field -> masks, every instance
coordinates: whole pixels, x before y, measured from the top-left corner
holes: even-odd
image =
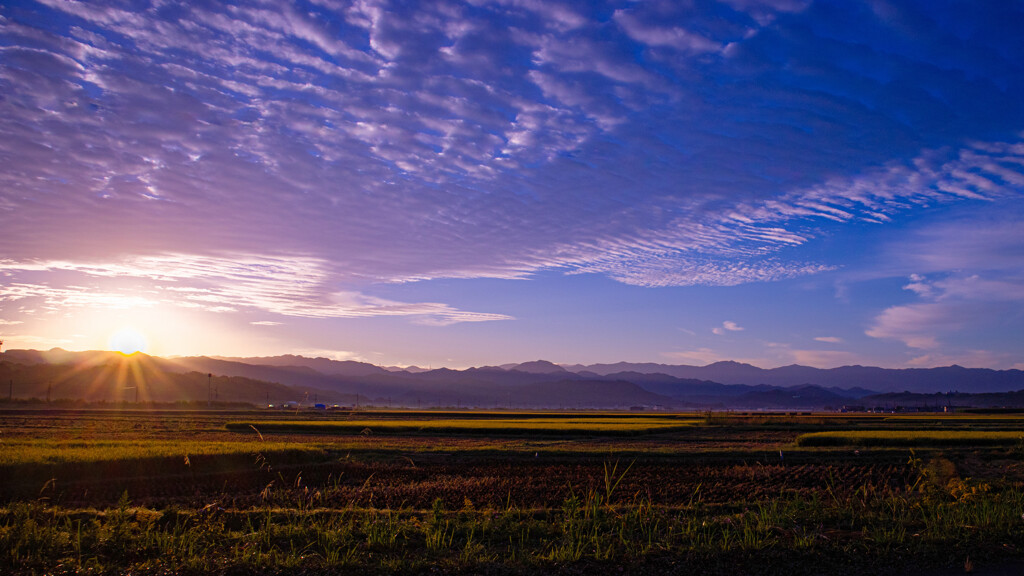
[[[628,574],[955,574],[970,570],[1012,573],[1024,563],[1024,415],[921,416],[802,414],[717,414],[446,412],[252,412],[8,411],[0,414],[0,573],[27,574],[421,574],[584,574],[602,570]]]

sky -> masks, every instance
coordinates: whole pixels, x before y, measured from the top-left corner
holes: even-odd
[[[395,365],[467,367],[542,359],[563,363],[644,362],[702,365],[721,360],[778,365],[924,367],[951,365],[1024,369],[1024,4],[1018,2],[742,0],[563,2],[548,0],[219,2],[6,0],[0,6],[0,340],[9,348],[107,349],[127,340],[155,355],[261,356],[290,353]]]

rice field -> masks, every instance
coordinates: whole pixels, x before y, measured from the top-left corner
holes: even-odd
[[[672,418],[564,418],[536,417],[522,418],[488,417],[476,419],[470,418],[361,419],[325,422],[304,420],[233,421],[225,424],[227,430],[251,433],[256,430],[261,433],[280,432],[336,434],[442,434],[503,435],[630,435],[673,432],[698,424],[700,420]]]
[[[241,441],[233,442],[196,440],[192,441],[129,440],[73,441],[47,440],[8,440],[0,443],[0,468],[33,465],[97,464],[103,462],[122,462],[134,460],[177,458],[183,461],[188,458],[245,455],[259,453],[310,452],[322,450],[320,445],[291,442],[265,442]]]
[[[171,412],[0,413],[0,573],[21,576],[44,574],[228,575],[385,574],[731,574],[954,574],[965,570],[1013,572],[1024,566],[1024,455],[1020,419],[911,419],[887,424],[884,416],[735,414],[721,415],[612,414],[363,412],[354,414]]]
[[[926,430],[846,430],[844,431],[827,431],[802,434],[796,439],[796,444],[803,447],[820,446],[867,446],[890,447],[960,447],[983,446],[1011,446],[1024,443],[1024,431]]]

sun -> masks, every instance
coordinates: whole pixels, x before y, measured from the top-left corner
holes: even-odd
[[[132,328],[128,327],[121,329],[108,338],[108,348],[113,351],[121,352],[122,354],[129,355],[139,352],[146,352],[148,348],[148,342],[144,335]]]

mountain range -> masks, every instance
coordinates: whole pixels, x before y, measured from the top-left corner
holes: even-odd
[[[559,408],[766,409],[818,409],[857,405],[876,406],[955,403],[962,405],[1006,406],[1024,400],[1024,394],[1010,394],[1024,388],[1024,372],[1017,370],[990,370],[955,366],[925,369],[892,369],[858,366],[823,369],[797,365],[767,369],[736,362],[719,362],[703,366],[633,363],[562,365],[543,360],[459,370],[383,367],[367,363],[288,355],[265,357],[185,357],[163,358],[138,353],[131,356],[101,351],[76,352],[54,349],[46,351],[10,350],[0,355],[0,382],[9,381],[11,397],[66,398],[94,401],[201,401],[210,399],[258,404],[288,402],[407,407]]]

